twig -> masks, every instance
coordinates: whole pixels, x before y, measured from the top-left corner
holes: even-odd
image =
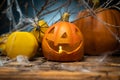
[[[51,1],[47,4],[49,4],[46,8],[46,9],[51,7],[51,6],[55,5],[57,1],[55,0],[53,1]]]
[[[3,0],[1,4],[0,5],[0,10],[1,8],[4,4],[6,0]]]
[[[65,7],[68,2],[69,1],[65,1],[67,2],[62,5],[58,7],[57,8],[50,11],[42,14],[37,17],[39,17],[49,14],[58,10],[62,8],[63,7]]]
[[[120,10],[120,7],[116,6],[112,6],[115,8],[119,10]]]
[[[13,4],[15,0],[12,0],[11,4],[7,6],[7,8],[3,11],[2,12],[2,13],[6,13],[8,10]]]
[[[37,12],[39,12],[39,11],[34,5],[32,1],[33,0],[29,0],[31,1],[31,5],[33,9]]]
[[[38,17],[43,11],[44,10],[45,10],[49,2],[49,0],[46,0],[44,4],[36,15]]]
[[[60,10],[57,12],[56,13],[53,17],[52,15],[52,17],[49,21],[48,23],[50,23],[50,21],[52,21],[55,17],[60,11]],[[54,23],[56,23],[55,21]],[[59,20],[60,20],[60,19],[59,18]],[[58,21],[58,20],[57,19],[57,21]]]
[[[106,7],[114,0],[110,0],[109,3],[108,1],[104,8],[108,8]]]
[[[25,6],[25,14],[28,15],[28,2],[26,2],[24,8]]]
[[[54,1],[50,1],[48,4],[50,5],[47,5],[45,9],[44,10],[44,11],[48,11],[49,12],[51,10],[47,9],[56,4],[57,0],[52,0]],[[40,15],[40,14],[39,13],[39,15]]]
[[[101,8],[109,2],[109,0],[108,0],[105,2],[96,9],[95,11],[99,10]]]
[[[120,10],[120,8],[117,6],[120,5],[120,1],[116,4],[112,5],[106,8],[118,8],[116,9]]]
[[[66,6],[66,11],[64,12],[69,12],[68,9],[70,8],[68,8],[72,2],[72,0],[69,0]]]
[[[87,0],[88,5],[90,2],[90,0]]]

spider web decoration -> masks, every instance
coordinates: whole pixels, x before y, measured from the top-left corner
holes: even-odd
[[[58,22],[60,20],[61,16],[64,12],[69,12],[71,14],[70,21],[71,22],[73,22],[82,18],[84,18],[88,16],[93,16],[97,20],[105,25],[115,27],[120,27],[120,26],[113,25],[105,22],[96,17],[96,12],[101,8],[109,9],[110,8],[114,8],[120,11],[120,1],[112,0],[94,0],[94,2],[98,3],[98,1],[101,3],[96,5],[100,6],[94,10],[93,10],[95,6],[91,1],[93,0],[1,0],[2,2],[0,4],[0,9],[1,11],[0,20],[2,20],[4,14],[5,17],[7,17],[7,22],[5,22],[10,24],[6,26],[2,25],[8,29],[10,30],[5,32],[10,33],[14,31],[19,30],[29,31],[35,27],[31,25],[34,24],[36,24],[36,22],[42,19],[44,19],[49,25],[49,26],[53,24],[54,23]],[[108,52],[107,54],[99,57],[98,58],[96,61],[98,62],[98,67],[99,65],[99,64],[104,63],[105,60],[109,54],[114,53],[112,52]],[[79,11],[83,11],[84,9],[88,9],[90,13],[90,14],[83,16],[77,19],[76,20],[76,15],[77,15]],[[84,68],[72,67],[73,70],[77,70],[82,71],[89,72],[93,69],[91,68]],[[107,27],[106,27],[116,39],[117,40],[120,42],[120,38],[116,35]],[[4,61],[0,60],[0,65],[4,66],[3,65],[3,63],[7,63],[16,60]],[[66,68],[70,70],[71,70],[71,67],[66,66],[62,65],[61,66],[62,68]],[[4,33],[0,33],[4,35],[5,31]],[[1,31],[4,29],[1,27],[2,30]],[[3,39],[2,43],[4,41]],[[94,60],[93,62],[95,62]]]

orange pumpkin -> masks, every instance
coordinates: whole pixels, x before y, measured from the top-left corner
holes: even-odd
[[[67,18],[64,17],[62,18],[65,18],[65,19],[54,24],[50,27],[49,28],[46,32],[43,38],[42,45],[43,55],[44,53],[45,58],[49,59],[47,60],[62,61],[77,61],[82,59],[83,55],[83,38],[81,33],[79,29],[73,24],[69,22],[67,22],[68,17]],[[68,14],[68,13],[63,14],[67,16],[68,16]]]
[[[85,44],[85,53],[91,55],[98,55],[105,54],[105,53],[113,51],[117,49],[119,44],[118,41],[119,40],[116,40],[115,36],[112,35],[112,33],[113,33],[118,36],[120,34],[120,30],[119,28],[108,25],[107,26],[101,22],[102,21],[101,20],[112,25],[120,26],[120,12],[116,10],[112,9],[107,9],[103,11],[97,13],[96,16],[97,18],[98,19],[94,18],[93,16],[89,16],[84,18],[82,18],[78,20],[77,20],[74,22],[76,26],[78,26],[82,33],[84,38]],[[78,18],[85,16],[86,15],[90,13],[86,10],[84,11],[79,13]],[[96,20],[99,19],[100,19],[100,21],[98,20]]]

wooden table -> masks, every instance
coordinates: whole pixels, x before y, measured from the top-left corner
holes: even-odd
[[[31,61],[30,62],[30,63],[22,65],[19,63],[15,61],[11,62],[0,67],[0,80],[120,80],[120,56],[89,56],[85,56],[83,61],[73,62],[56,62],[48,61],[42,57],[35,58],[35,60]]]

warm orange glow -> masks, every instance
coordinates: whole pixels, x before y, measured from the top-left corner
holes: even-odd
[[[63,52],[62,47],[63,46],[59,46],[59,52],[58,50],[59,54]]]

